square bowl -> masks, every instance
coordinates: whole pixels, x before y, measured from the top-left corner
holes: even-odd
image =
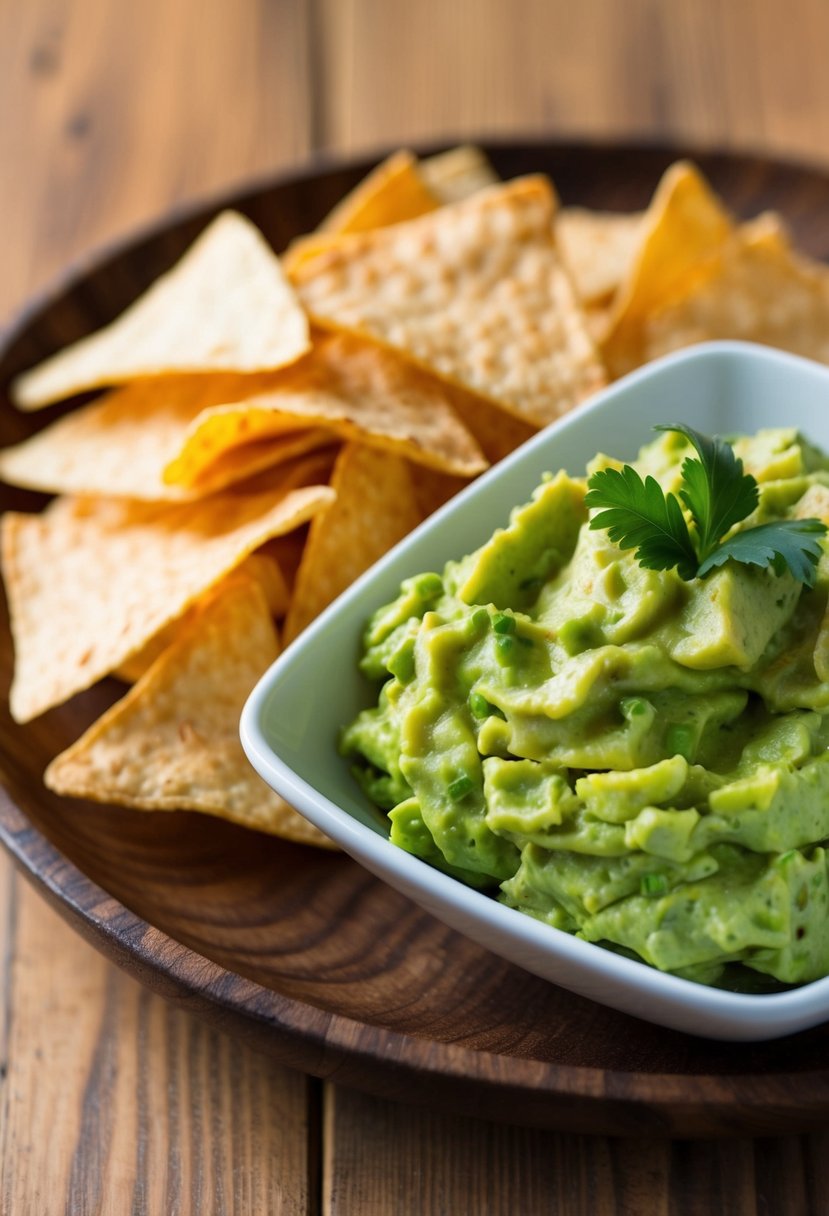
[[[362,709],[376,702],[376,689],[358,671],[362,632],[372,611],[395,597],[404,578],[443,566],[480,546],[508,517],[512,507],[526,501],[544,473],[562,468],[578,476],[598,450],[631,461],[658,422],[679,420],[707,433],[741,433],[772,426],[795,426],[821,447],[829,449],[829,368],[749,343],[720,342],[701,345],[646,366],[592,398],[590,402],[546,429],[444,506],[370,569],[299,637],[258,682],[243,711],[240,737],[248,757],[264,780],[360,863],[453,928],[536,975],[596,1001],[658,1024],[706,1037],[747,1041],[776,1038],[829,1020],[829,977],[778,993],[751,995],[725,991],[667,974],[556,929],[468,887],[390,843],[377,810],[366,800],[337,749],[338,732]]]

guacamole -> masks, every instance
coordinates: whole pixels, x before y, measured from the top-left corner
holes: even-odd
[[[829,878],[825,848],[829,839],[829,552],[820,561],[813,588],[786,572],[728,561],[706,578],[683,581],[675,570],[650,570],[587,524],[586,481],[561,472],[547,478],[485,545],[465,558],[404,581],[398,598],[375,613],[366,630],[362,672],[381,683],[378,702],[345,728],[340,744],[365,792],[388,816],[391,840],[404,849],[548,925],[639,958],[660,969],[707,983],[724,982],[735,962],[787,984],[829,975]],[[829,518],[829,459],[792,430],[780,429],[734,440],[734,450],[760,485],[759,505],[745,526],[787,518]],[[667,432],[641,450],[635,468],[675,492],[690,445],[681,434]],[[599,455],[587,471],[621,465]]]

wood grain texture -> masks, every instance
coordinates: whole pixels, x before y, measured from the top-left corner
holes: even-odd
[[[13,882],[6,858],[0,864],[0,1212],[16,1214],[158,1212],[306,1213],[316,1187],[313,1082],[262,1057],[163,1001],[116,970],[62,922],[23,881]],[[0,6],[0,230],[3,234],[0,317],[5,317],[68,262],[182,201],[305,157],[309,148],[307,4],[177,0],[121,5],[104,0],[10,0]]]
[[[40,772],[121,690],[107,681],[22,728],[0,713],[0,746],[8,794],[26,816],[0,800],[0,827],[14,853],[88,935],[155,985],[256,1042],[281,1060],[392,1097],[548,1127],[630,1134],[728,1134],[810,1127],[829,1117],[829,1028],[819,1028],[788,1041],[759,1045],[712,1044],[646,1025],[548,985],[450,931],[342,856],[319,853],[191,815],[152,816],[62,800],[40,787]],[[0,397],[12,374],[38,354],[104,323],[182,250],[210,213],[182,217],[106,259],[26,316],[10,334],[0,362]],[[495,167],[506,175],[548,170],[567,199],[590,206],[609,198],[620,208],[641,206],[675,152],[510,144],[490,148]],[[742,215],[779,205],[805,246],[819,250],[828,236],[822,219],[829,207],[829,176],[783,168],[755,159],[704,155],[700,164],[726,199]],[[309,174],[237,198],[277,248],[361,176],[364,165]],[[42,425],[40,417],[17,415],[8,406],[0,409],[2,434]],[[8,636],[0,646],[0,675],[8,682],[12,662]],[[18,496],[4,489],[2,503],[18,502]]]
[[[614,1139],[525,1130],[408,1107],[329,1086],[324,1107],[323,1207],[330,1216],[388,1216],[419,1216],[424,1212],[471,1216],[481,1213],[612,1216],[723,1216],[817,1216],[829,1209],[825,1165],[829,1134],[761,1140],[738,1139],[710,1142],[658,1138]],[[372,1168],[366,1169],[366,1144],[371,1146]]]
[[[679,139],[828,160],[829,86],[824,64],[829,12],[821,0],[756,0],[722,5],[718,0],[521,0],[306,0],[182,0],[125,5],[99,0],[6,0],[0,7],[0,232],[4,233],[0,315],[5,315],[67,262],[169,206],[304,157],[312,145],[335,150],[486,131]],[[266,1210],[253,1201],[267,1195],[273,1211],[315,1210],[313,1145],[301,1162],[296,1143],[273,1126],[238,1160],[231,1132],[209,1139],[203,1120],[208,1083],[199,1061],[207,1043],[223,1058],[219,1039],[110,970],[0,861],[0,1212],[209,1210],[216,1155],[238,1211]],[[828,1135],[718,1144],[608,1141],[505,1128],[423,1113],[331,1087],[326,1125],[326,1208],[334,1212],[511,1212],[617,1213],[821,1213],[829,1210],[825,1170]],[[240,1048],[242,1087],[275,1104],[284,1123],[316,1121],[313,1103],[284,1104],[291,1077]],[[134,1145],[103,1171],[100,1135],[81,1114],[100,1102],[113,1125],[110,1146],[143,1119],[155,1149],[138,1160]],[[140,1032],[145,1038],[146,1081],[136,1100],[108,1082],[108,1069],[73,1069],[68,1043],[86,1060],[136,1060]],[[47,1069],[34,1053],[43,1042],[56,1043],[68,1068]],[[815,252],[827,253],[828,227],[815,224],[809,237]],[[66,984],[84,989],[85,1004],[67,1011]],[[36,948],[25,966],[18,961],[19,932]],[[175,1175],[200,1179],[201,1192],[172,1183]],[[230,1064],[219,1069],[220,1083],[236,1093]],[[22,1010],[44,1034],[21,1033]],[[178,1043],[176,1068],[168,1066],[169,1043]],[[55,1136],[54,1111],[68,1115]]]
[[[546,0],[428,0],[415,4],[392,4],[379,0],[316,0],[317,62],[321,65],[319,134],[325,147],[357,148],[467,134],[555,132],[558,137],[660,139],[693,144],[757,150],[826,161],[829,156],[829,80],[824,69],[824,53],[829,37],[829,8],[819,0],[796,0],[783,6],[774,0],[624,0],[581,0],[578,4]]]

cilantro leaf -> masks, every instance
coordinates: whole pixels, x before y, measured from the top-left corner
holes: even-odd
[[[704,561],[726,533],[755,510],[759,500],[759,490],[756,480],[749,474],[744,473],[742,460],[736,456],[731,445],[718,437],[710,438],[683,424],[655,427],[659,430],[675,431],[685,436],[697,451],[700,459],[686,458],[682,465],[683,487],[680,491],[680,496],[690,513],[697,530],[701,557]]]
[[[648,476],[643,483],[639,474],[628,464],[620,471],[610,468],[599,470],[590,477],[585,503],[590,508],[605,508],[591,520],[589,526],[591,530],[607,529],[611,541],[625,549],[636,548],[635,558],[646,569],[665,570],[676,567],[681,578],[688,580],[696,576],[698,560],[680,504],[673,494],[665,495],[655,478]]]
[[[825,524],[815,518],[770,522],[736,533],[717,547],[699,565],[697,576],[703,578],[730,559],[760,567],[773,567],[779,575],[787,568],[794,577],[809,587],[814,586],[816,567],[822,553],[821,538],[827,531]]]
[[[808,587],[813,587],[827,525],[816,519],[774,521],[736,532],[723,542],[722,538],[757,508],[760,488],[726,441],[706,436],[681,423],[654,429],[682,433],[696,449],[700,459],[688,457],[682,463],[682,486],[679,493],[695,527],[691,533],[678,498],[664,491],[651,475],[643,480],[634,468],[626,464],[620,472],[609,467],[590,476],[585,502],[589,508],[604,508],[590,520],[590,529],[607,529],[610,539],[624,549],[636,548],[635,557],[643,567],[655,570],[676,568],[683,581],[706,577],[729,560],[772,570],[779,575],[787,571]]]

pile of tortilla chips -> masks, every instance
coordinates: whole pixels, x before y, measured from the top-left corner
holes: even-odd
[[[2,522],[2,561],[17,659],[9,703],[15,720],[26,722],[112,674],[129,686],[122,697],[46,770],[45,781],[57,793],[148,810],[197,810],[304,843],[328,843],[255,775],[238,744],[238,719],[244,701],[266,666],[354,579],[457,489],[615,377],[666,351],[708,338],[741,336],[829,361],[829,271],[797,255],[777,215],[738,225],[692,165],[680,162],[666,172],[645,212],[633,216],[560,207],[553,183],[539,175],[501,183],[476,148],[460,148],[423,162],[405,151],[390,157],[340,203],[316,232],[297,239],[280,259],[243,215],[220,214],[179,262],[113,323],[22,375],[11,388],[18,408],[31,411],[90,390],[105,390],[0,455],[0,478],[56,496],[41,514],[7,513]]]

